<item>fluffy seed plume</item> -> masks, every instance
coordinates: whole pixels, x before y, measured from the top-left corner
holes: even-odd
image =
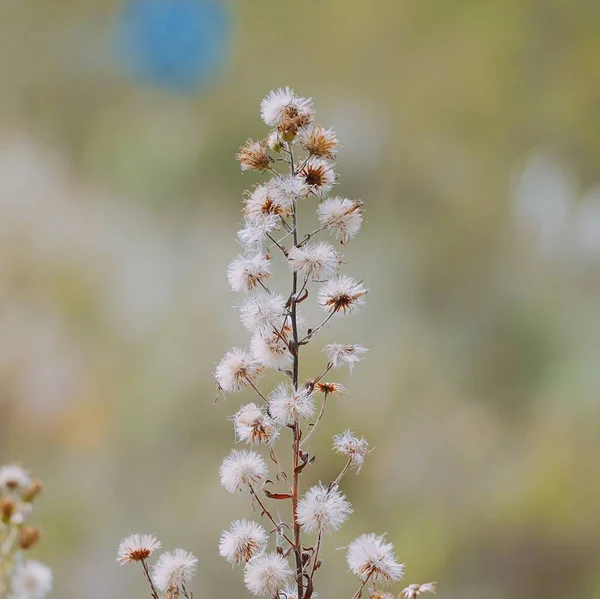
[[[249,220],[253,222],[261,222],[269,215],[288,216],[288,211],[284,209],[279,205],[274,203],[273,198],[273,185],[266,184],[264,185],[258,185],[246,199],[243,212],[244,216]]]
[[[350,239],[354,238],[360,230],[363,222],[363,210],[361,202],[338,197],[325,199],[318,207],[317,211],[319,220],[322,226],[326,229],[338,240],[343,244],[348,243]]]
[[[285,306],[286,302],[283,296],[276,294],[262,293],[247,298],[243,303],[240,309],[240,320],[245,327],[252,332],[257,333],[265,337],[270,336],[281,329],[287,316],[287,311]]]
[[[345,275],[341,275],[323,284],[318,295],[319,301],[319,305],[329,312],[351,312],[365,303],[363,297],[368,292],[368,288],[363,285],[362,282],[357,281],[352,278]]]
[[[265,411],[253,403],[242,406],[238,412],[234,415],[233,420],[237,438],[241,441],[254,444],[261,443],[270,443],[276,439],[279,433],[276,425],[272,418],[263,412]]]
[[[347,561],[349,568],[360,580],[364,581],[368,579],[374,583],[390,583],[401,579],[404,571],[404,565],[397,562],[392,544],[385,541],[385,536],[372,533],[361,535],[348,546]]]
[[[225,458],[220,468],[219,473],[222,486],[228,491],[232,493],[243,490],[248,486],[261,486],[268,473],[268,468],[266,463],[262,457],[254,451],[248,450],[232,450],[230,454]]]
[[[291,364],[293,358],[289,351],[284,334],[277,332],[268,337],[264,337],[260,334],[256,334],[252,337],[251,344],[251,351],[254,358],[267,368],[281,369]]]
[[[238,565],[243,564],[262,552],[268,541],[268,534],[262,526],[255,522],[244,519],[240,519],[232,522],[229,529],[222,533],[219,544],[219,552],[227,561],[233,565]]]
[[[295,202],[307,196],[310,192],[310,187],[306,184],[305,177],[294,175],[284,175],[273,179],[270,183],[270,196],[275,206],[281,211],[289,212],[293,209]]]
[[[231,287],[234,291],[249,291],[270,277],[270,261],[262,255],[255,255],[253,256],[239,256],[232,261],[228,268],[228,280]]]
[[[272,597],[276,596],[293,574],[288,562],[285,558],[277,553],[267,553],[256,557],[250,560],[245,567],[244,576],[245,583],[250,592],[254,595]]]
[[[337,454],[346,456],[350,461],[351,465],[358,473],[362,467],[366,455],[369,451],[369,447],[368,443],[363,437],[359,438],[348,430],[338,434],[333,437],[333,449]]]
[[[0,490],[23,491],[27,489],[31,483],[31,478],[24,469],[19,466],[14,464],[11,464],[0,467]]]
[[[305,164],[300,172],[300,176],[304,178],[304,182],[312,194],[321,197],[325,197],[332,188],[336,180],[336,176],[330,163],[322,158],[310,157]]]
[[[281,382],[269,396],[269,411],[275,421],[281,425],[293,425],[296,421],[309,419],[314,415],[315,409],[314,398],[308,389],[304,388],[295,391],[288,385]]]
[[[308,533],[318,531],[324,535],[339,530],[342,525],[348,518],[352,511],[349,503],[337,487],[328,488],[319,483],[308,490],[303,498],[299,501],[297,510],[299,523]]]
[[[262,368],[249,353],[238,348],[231,348],[225,355],[215,369],[214,377],[220,389],[229,392],[236,392],[241,390],[244,386],[253,381],[260,375]]]
[[[191,581],[195,574],[198,563],[198,559],[191,553],[183,549],[175,549],[173,551],[161,554],[152,569],[152,579],[156,587],[161,591],[166,593],[168,597],[177,598],[179,594],[179,587]]]
[[[319,242],[317,243],[309,243],[302,247],[294,247],[289,251],[287,260],[289,265],[293,270],[302,274],[307,278],[314,281],[327,279],[336,272],[341,263],[341,257],[328,242]]]
[[[325,129],[319,125],[314,125],[311,127],[307,128],[300,132],[298,139],[300,144],[304,150],[313,156],[334,160],[336,156],[337,150],[339,143],[335,133],[332,129]]]
[[[435,594],[437,589],[437,582],[428,582],[430,583],[419,584],[412,584],[402,590],[399,596],[405,599],[416,599],[422,593],[426,592]]]
[[[161,548],[161,543],[156,539],[155,535],[149,534],[131,534],[122,540],[118,547],[117,556],[117,562],[121,564],[127,564],[132,562],[145,560],[150,557],[153,553]]]
[[[326,354],[329,361],[333,368],[339,368],[347,365],[352,373],[354,368],[361,360],[368,351],[367,349],[360,345],[327,344],[323,350]]]
[[[242,171],[249,170],[265,171],[270,167],[271,159],[262,144],[259,142],[248,139],[245,144],[241,147],[239,152],[236,158],[240,166]]]
[[[279,217],[274,214],[269,214],[260,220],[246,220],[242,229],[239,230],[237,234],[240,243],[248,252],[258,252],[264,250],[265,245],[271,242],[269,236],[279,228]]]
[[[11,583],[12,591],[11,598],[20,599],[42,599],[48,595],[52,589],[53,583],[52,570],[40,562],[35,560],[27,560],[17,565],[11,578]]]

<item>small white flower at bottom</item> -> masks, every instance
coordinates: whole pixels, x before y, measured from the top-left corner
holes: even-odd
[[[153,534],[132,534],[123,539],[119,545],[117,553],[117,562],[123,565],[131,562],[144,560],[151,556],[155,551],[161,548],[161,544]]]
[[[252,486],[261,485],[268,473],[268,466],[262,457],[254,451],[244,450],[232,450],[230,454],[224,460],[220,468],[219,474],[222,486],[229,492],[241,491],[247,486]]]
[[[327,344],[323,350],[326,354],[329,362],[333,368],[338,368],[347,365],[352,373],[355,366],[369,350],[360,345]]]
[[[172,595],[177,596],[176,589],[190,581],[195,574],[198,563],[198,559],[191,553],[183,549],[175,549],[173,551],[161,554],[152,569],[152,579],[155,586],[161,591]]]
[[[369,580],[374,583],[380,582],[385,583],[390,583],[401,579],[404,571],[404,565],[397,562],[392,544],[385,541],[385,535],[378,535],[371,533],[361,535],[349,545],[347,555],[347,562],[350,570],[362,581]]]
[[[342,525],[348,518],[352,510],[343,493],[336,487],[329,489],[319,483],[307,491],[304,497],[299,501],[297,509],[298,520],[303,529],[310,533],[318,531],[324,535],[339,530]]]
[[[248,589],[253,595],[273,597],[278,594],[292,576],[293,574],[288,562],[284,557],[276,553],[267,553],[253,558],[247,564],[244,571],[244,581]]]
[[[305,388],[295,391],[289,386],[281,382],[269,396],[269,411],[274,420],[279,424],[284,425],[293,425],[296,421],[309,419],[315,414],[315,404],[314,399],[309,390]]]
[[[48,595],[52,589],[53,583],[52,570],[37,560],[27,560],[22,563],[17,565],[12,576],[11,584],[12,588],[11,599],[42,599]]]
[[[422,593],[428,592],[435,594],[437,589],[437,582],[428,582],[430,583],[418,584],[412,584],[407,587],[401,591],[400,595],[405,599],[415,599]]]
[[[245,563],[260,553],[266,545],[268,538],[268,534],[262,526],[255,522],[244,519],[232,521],[229,530],[222,532],[219,544],[219,553],[230,563],[234,565]]]

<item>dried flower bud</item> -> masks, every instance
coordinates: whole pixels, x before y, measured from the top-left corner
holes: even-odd
[[[19,545],[22,549],[26,550],[30,548],[38,542],[41,534],[41,532],[39,528],[28,526],[24,526],[20,528],[19,535]]]
[[[299,142],[303,149],[313,156],[334,160],[336,156],[336,151],[339,143],[335,133],[332,129],[327,130],[319,125],[315,125],[302,131],[299,135]]]
[[[43,488],[43,483],[38,479],[34,479],[31,483],[28,488],[23,491],[21,497],[23,501],[29,503],[33,502],[36,497],[40,494]]]
[[[306,162],[299,175],[303,178],[311,193],[317,196],[322,197],[326,196],[331,190],[336,180],[336,176],[330,163],[322,158],[310,157]]]
[[[249,170],[265,171],[270,168],[271,159],[260,142],[257,142],[250,139],[241,147],[236,158],[241,167],[242,171]]]
[[[326,393],[329,395],[345,395],[347,392],[346,388],[340,383],[332,382],[318,382],[315,387],[316,391],[322,393]]]
[[[429,582],[431,583],[417,584],[412,584],[407,587],[401,591],[399,595],[399,599],[415,599],[422,593],[428,592],[435,594],[437,587],[437,582]]]
[[[16,506],[14,500],[9,497],[0,498],[0,519],[5,523],[9,523],[15,511]]]
[[[31,483],[30,477],[24,469],[17,465],[12,464],[10,465],[2,466],[0,469],[0,492],[5,489],[13,491],[18,490],[22,490],[28,487]]]

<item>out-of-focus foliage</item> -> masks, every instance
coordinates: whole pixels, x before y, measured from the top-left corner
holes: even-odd
[[[233,156],[245,138],[264,134],[257,110],[263,94],[283,84],[315,98],[321,122],[336,129],[344,146],[339,157],[340,193],[365,200],[368,222],[361,237],[344,249],[357,276],[366,272],[372,292],[366,308],[351,321],[336,321],[317,341],[362,342],[372,351],[346,384],[352,394],[333,404],[324,427],[332,434],[350,426],[374,444],[361,477],[348,479],[345,489],[357,512],[324,554],[330,574],[319,581],[321,597],[346,597],[355,590],[339,547],[362,531],[388,532],[407,568],[407,583],[438,579],[441,595],[449,599],[594,597],[600,595],[598,506],[600,313],[598,307],[600,252],[600,4],[586,0],[422,1],[228,2],[228,37],[220,72],[201,92],[165,90],[128,79],[114,42],[123,7],[117,0],[3,1],[0,14],[0,462],[20,460],[50,483],[39,514],[47,529],[38,556],[54,569],[57,597],[144,596],[145,589],[133,572],[115,569],[115,547],[127,531],[157,532],[166,547],[186,546],[201,558],[196,596],[210,598],[247,593],[215,550],[219,534],[244,501],[219,489],[216,471],[234,436],[224,417],[237,411],[238,397],[214,405],[213,366],[229,346],[246,342],[231,307],[224,269],[237,250],[235,238],[241,192],[258,177],[240,174]],[[341,467],[322,436],[313,475],[326,479]],[[319,369],[323,360],[315,343],[306,377]]]

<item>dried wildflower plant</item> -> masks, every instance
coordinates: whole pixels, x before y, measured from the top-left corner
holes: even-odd
[[[216,394],[252,392],[254,401],[243,404],[229,417],[237,442],[247,444],[249,449],[232,449],[219,468],[220,483],[228,492],[246,494],[263,522],[237,518],[223,531],[218,546],[219,554],[234,566],[243,567],[243,579],[251,595],[276,599],[317,599],[316,576],[322,565],[320,554],[326,537],[340,529],[354,511],[340,486],[349,471],[359,473],[370,450],[368,442],[347,429],[338,433],[332,439],[332,450],[346,460],[335,479],[302,490],[301,475],[315,460],[308,444],[325,415],[328,398],[347,394],[342,384],[324,379],[334,370],[346,367],[352,372],[369,350],[358,344],[330,344],[322,348],[325,358],[321,374],[300,380],[300,356],[334,318],[343,318],[363,306],[369,289],[363,282],[338,272],[344,263],[341,254],[327,240],[314,238],[328,235],[344,247],[359,233],[363,223],[363,202],[330,195],[337,180],[333,164],[339,143],[335,132],[314,123],[313,100],[297,96],[290,88],[271,91],[261,103],[261,117],[271,129],[263,141],[247,140],[236,157],[242,171],[252,170],[270,174],[270,179],[245,194],[242,229],[236,234],[244,250],[228,266],[227,277],[232,290],[244,294],[239,307],[241,324],[252,334],[248,349],[231,348],[215,367]],[[191,598],[187,588],[199,560],[182,548],[160,556],[150,572],[147,561],[161,546],[154,535],[133,534],[122,541],[116,557],[119,564],[141,563],[153,599]],[[347,566],[360,583],[352,599],[359,599],[367,585],[372,599],[393,599],[393,595],[378,588],[401,580],[404,570],[384,534],[362,534],[347,547]],[[284,294],[274,291],[271,266],[277,254],[289,269],[288,287]],[[311,297],[325,313],[320,323],[306,327],[299,306]],[[436,583],[406,587],[398,599],[413,599],[423,592],[435,592]],[[284,377],[272,390],[261,390],[259,378],[270,369]],[[305,210],[315,210],[319,227],[309,232],[302,231],[300,213]],[[285,462],[279,458],[278,447],[292,445]],[[280,519],[288,505],[288,520]]]
[[[349,315],[363,306],[369,290],[365,283],[340,272],[344,258],[326,237],[344,246],[356,236],[364,223],[363,201],[330,195],[337,181],[334,164],[339,144],[336,132],[316,124],[312,99],[297,96],[290,88],[271,91],[261,103],[261,117],[271,129],[263,141],[248,140],[236,155],[242,171],[255,170],[271,177],[245,194],[242,229],[237,233],[244,252],[232,260],[227,273],[232,291],[243,293],[240,310],[241,323],[252,334],[248,349],[231,348],[217,365],[214,374],[219,394],[246,391],[254,395],[252,403],[243,404],[231,417],[237,442],[252,446],[246,450],[234,449],[224,460],[219,472],[222,486],[231,493],[247,493],[263,523],[237,519],[221,534],[219,553],[234,566],[244,567],[243,579],[251,595],[285,599],[310,599],[317,596],[315,589],[317,573],[322,565],[320,554],[326,536],[338,531],[353,511],[341,488],[344,476],[351,470],[359,473],[370,450],[367,440],[347,430],[333,436],[332,450],[347,460],[336,479],[301,489],[301,474],[315,462],[308,443],[325,414],[328,397],[347,394],[342,384],[324,379],[334,370],[346,367],[352,372],[368,351],[360,344],[328,344],[323,349],[325,359],[321,373],[308,379],[300,379],[301,354],[331,320]],[[404,571],[385,535],[362,534],[347,547],[347,566],[360,582],[353,599],[359,598],[368,584],[371,597],[388,597],[377,587],[400,581]],[[301,303],[313,298],[325,313],[322,321],[308,328],[300,315]],[[271,275],[276,256],[289,268],[287,291],[276,292]],[[271,390],[261,389],[259,378],[269,369],[278,372],[284,379]],[[301,225],[303,211],[315,211],[319,227],[305,232]],[[435,584],[408,586],[412,594],[435,590]],[[278,457],[279,446],[291,443],[291,455]],[[288,520],[281,519],[288,505]]]
[[[37,479],[32,479],[26,470],[15,464],[0,466],[0,599],[43,599],[51,591],[53,579],[51,569],[36,560],[27,558],[26,554],[37,544],[40,538],[40,529],[29,524],[35,501],[42,489],[42,483]]]

